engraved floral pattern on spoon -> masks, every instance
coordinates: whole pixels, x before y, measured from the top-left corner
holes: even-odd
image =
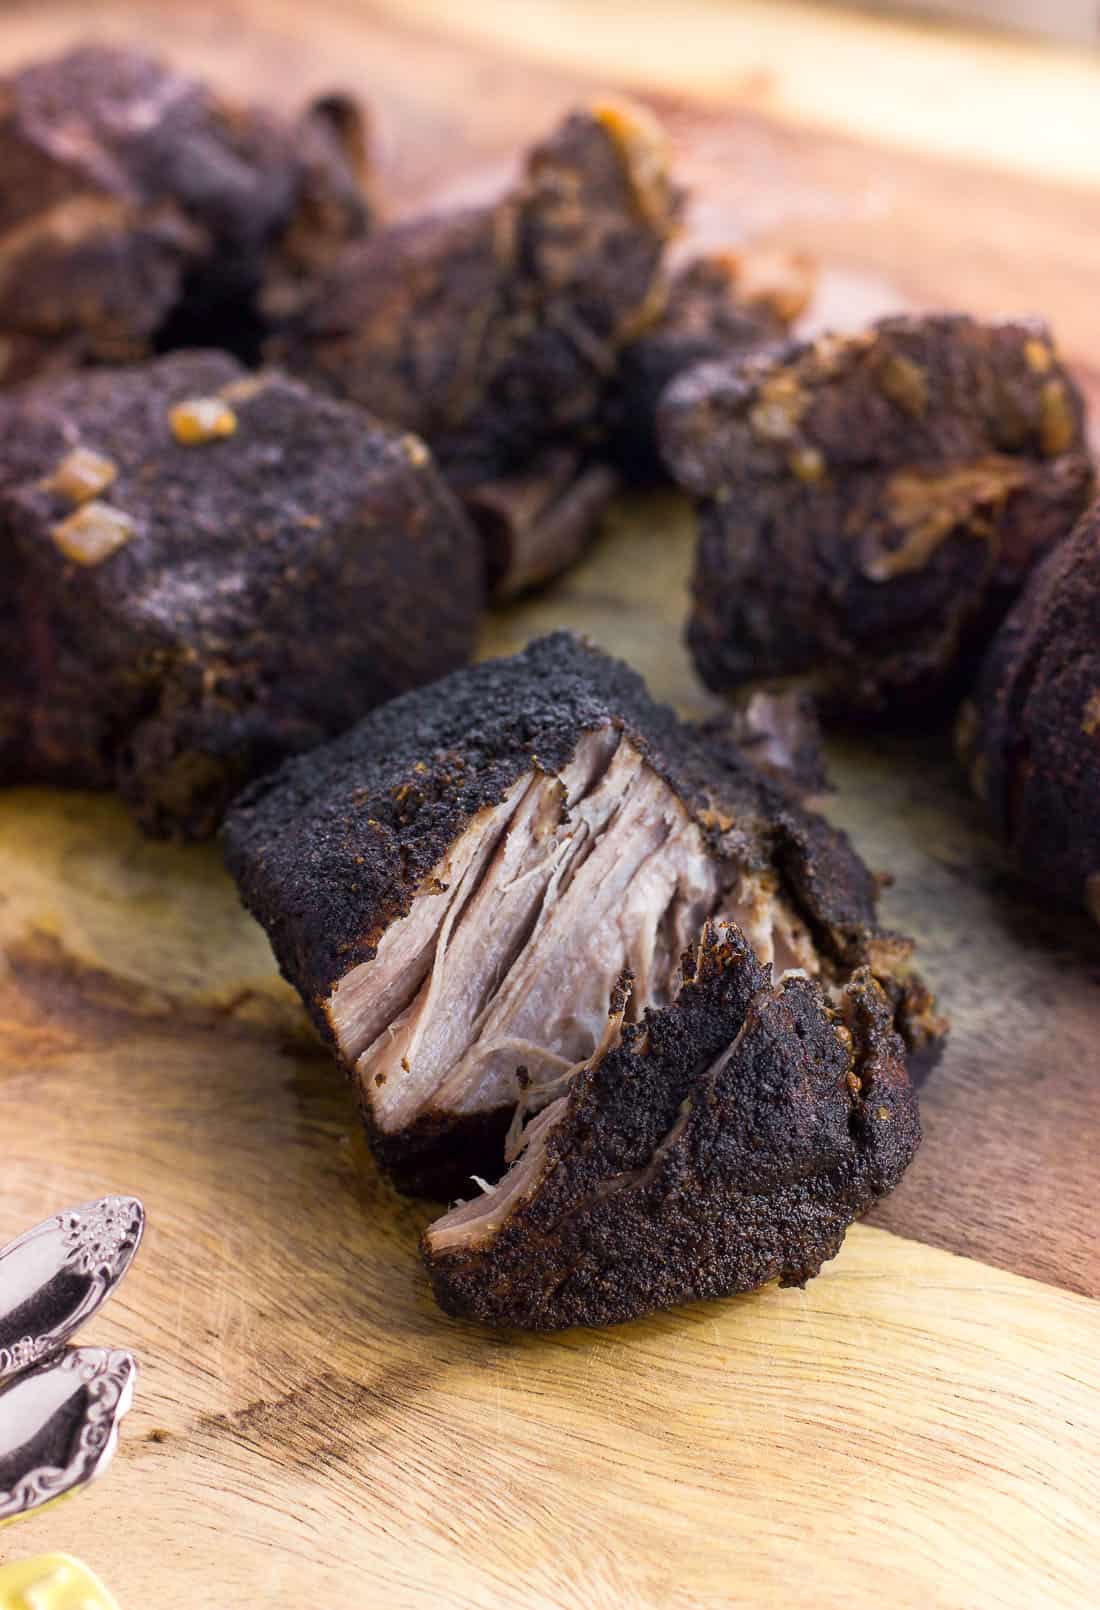
[[[0,1525],[80,1488],[101,1474],[114,1454],[120,1422],[132,1401],[137,1366],[131,1354],[123,1350],[98,1348],[73,1348],[22,1376],[0,1396]],[[25,1462],[28,1448],[35,1449],[35,1462],[28,1469]]]
[[[16,1376],[59,1350],[105,1301],[128,1270],[142,1238],[145,1216],[140,1202],[131,1197],[113,1196],[67,1211],[38,1225],[0,1250],[0,1382]]]

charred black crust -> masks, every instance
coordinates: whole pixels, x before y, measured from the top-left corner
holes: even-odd
[[[480,544],[421,443],[388,430],[358,411],[269,371],[253,378],[225,354],[192,353],[131,367],[39,382],[0,401],[0,531],[14,594],[0,706],[0,775],[6,781],[40,781],[119,789],[148,832],[198,838],[214,831],[230,798],[254,776],[347,727],[373,705],[462,663],[471,647],[482,599]],[[75,443],[107,456],[116,472],[100,499],[133,521],[131,540],[100,564],[74,564],[52,538],[75,504],[48,482]],[[236,421],[231,435],[186,446],[176,439],[169,417],[173,406],[197,397],[226,403]]]
[[[887,318],[863,335],[776,347],[756,358],[702,365],[673,384],[662,402],[661,443],[673,475],[698,498],[699,531],[689,643],[704,681],[721,692],[759,678],[800,677],[813,687],[832,714],[922,710],[964,684],[1033,565],[1073,527],[1094,485],[1080,392],[1057,357],[1045,327],[1036,323],[985,325],[961,316]]]
[[[369,1103],[360,1092],[359,1108],[373,1155],[401,1192],[446,1203],[470,1195],[473,1178],[488,1167],[500,1171],[506,1137],[514,1114],[511,1106],[464,1116],[424,1114],[395,1134],[384,1130],[377,1124]]]
[[[976,790],[986,802],[993,821],[1025,875],[1052,898],[1083,905],[1100,921],[1100,524],[1100,505],[1094,505],[1072,534],[1037,571],[990,648],[965,719],[959,724],[959,748]]]
[[[501,802],[513,782],[535,765],[553,773],[567,763],[582,735],[610,725],[623,731],[691,811],[720,857],[745,870],[775,869],[822,951],[845,972],[869,960],[881,933],[875,921],[875,883],[843,834],[797,803],[786,788],[761,775],[733,744],[687,724],[650,698],[639,675],[581,639],[564,632],[534,641],[521,655],[471,667],[378,709],[346,735],[256,784],[237,801],[223,829],[226,858],[247,907],[267,929],[280,967],[302,995],[324,1037],[334,1039],[324,1006],[336,982],[354,966],[373,957],[388,925],[408,911],[416,894],[474,815]],[[884,949],[888,979],[897,958]]]
[[[6,262],[1,327],[6,355],[3,379],[14,382],[91,363],[129,362],[175,346],[221,345],[255,359],[262,324],[259,297],[268,280],[285,288],[320,264],[333,247],[364,235],[372,215],[362,177],[323,103],[308,109],[295,127],[263,111],[226,102],[203,85],[133,48],[89,45],[23,69],[0,84],[0,164],[6,178],[0,204],[0,242]]]
[[[490,1324],[544,1330],[616,1323],[677,1303],[750,1291],[770,1281],[801,1286],[837,1253],[847,1227],[899,1181],[920,1140],[917,1110],[883,993],[866,973],[850,984],[843,1025],[809,980],[791,980],[777,992],[735,928],[709,932],[697,973],[671,1007],[647,1013],[644,1024],[625,1033],[622,1044],[574,1076],[565,1113],[548,1135],[546,1164],[536,1189],[512,1209],[501,1228],[479,1247],[432,1251],[430,1229],[422,1245],[435,1296],[447,1312]]]

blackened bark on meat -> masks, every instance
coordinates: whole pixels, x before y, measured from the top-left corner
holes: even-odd
[[[603,410],[608,457],[627,481],[648,485],[666,477],[657,435],[658,404],[664,391],[677,376],[700,363],[753,352],[782,340],[810,299],[814,276],[808,260],[800,257],[774,264],[771,273],[751,272],[751,260],[726,251],[696,258],[671,279],[662,313],[652,327],[624,349]]]
[[[883,993],[865,970],[852,979],[838,1008],[829,1006],[815,983],[790,977],[777,989],[736,928],[708,929],[675,1003],[622,1030],[621,1041],[572,1077],[560,1114],[527,1146],[497,1191],[429,1226],[421,1243],[435,1295],[448,1312],[485,1323],[541,1330],[616,1323],[678,1303],[751,1291],[769,1282],[802,1286],[838,1251],[847,1227],[899,1181],[919,1142],[919,1120],[905,1070],[904,1052]]]
[[[483,539],[489,592],[496,601],[507,601],[550,581],[574,564],[592,541],[618,485],[618,477],[608,465],[585,461],[580,455],[565,447],[546,450],[527,472],[463,491],[462,501]]]
[[[563,632],[535,642],[516,658],[478,665],[382,707],[343,737],[253,786],[235,805],[224,830],[227,859],[247,906],[266,927],[281,968],[301,993],[322,1033],[358,1078],[364,1115],[376,1154],[406,1188],[433,1190],[500,1167],[499,1139],[507,1111],[462,1118],[427,1099],[414,1121],[388,1132],[374,1114],[373,1063],[362,1054],[378,1024],[358,1040],[343,1034],[337,1002],[355,970],[377,962],[380,949],[421,900],[463,900],[460,883],[445,868],[456,846],[516,798],[516,789],[563,776],[593,734],[625,747],[614,763],[654,776],[648,819],[664,810],[699,877],[711,880],[710,909],[742,907],[753,921],[757,900],[779,909],[792,945],[828,978],[843,981],[864,964],[880,979],[916,1047],[943,1035],[925,987],[908,970],[909,943],[879,930],[875,917],[876,884],[843,835],[797,802],[788,785],[767,779],[729,740],[720,743],[652,701],[634,671]],[[434,973],[426,950],[413,980],[422,995]],[[580,952],[592,936],[577,932],[560,949]],[[378,998],[368,967],[363,989]],[[578,921],[597,920],[583,906]],[[665,850],[645,862],[650,872]]]
[[[223,102],[203,85],[130,48],[88,46],[24,69],[0,84],[0,168],[5,176],[0,206],[0,379],[11,383],[88,364],[129,362],[176,345],[221,345],[249,359],[257,355],[261,329],[258,299],[269,280],[285,305],[293,300],[287,288],[313,272],[337,246],[365,234],[371,207],[361,181],[362,144],[357,113],[341,97],[328,97],[307,110],[297,128],[282,123],[264,111]]]
[[[225,354],[192,354],[40,382],[0,398],[0,536],[10,591],[0,709],[0,777],[7,782],[40,781],[119,790],[149,833],[196,838],[213,832],[230,797],[254,775],[348,727],[370,707],[462,663],[470,651],[482,597],[480,543],[419,441],[384,429],[363,413],[269,371],[252,377]]]
[[[1073,533],[1038,569],[990,648],[972,700],[963,709],[957,731],[959,750],[977,794],[986,802],[995,825],[1025,875],[1048,896],[1084,906],[1100,922],[1100,505],[1094,505]]]
[[[319,283],[313,305],[272,340],[268,353],[286,367],[424,436],[453,484],[464,489],[528,471],[543,448],[565,439],[574,444],[593,428],[620,350],[660,312],[660,258],[678,220],[681,198],[669,180],[661,132],[640,109],[608,105],[573,114],[530,153],[520,183],[495,206],[424,217],[380,232],[342,253]]]
[[[1034,565],[1071,529],[1093,489],[1081,397],[1040,323],[985,325],[963,316],[888,318],[861,335],[825,338],[746,360],[701,366],[673,384],[662,402],[662,443],[672,473],[698,500],[699,534],[689,639],[700,672],[710,686],[722,692],[759,678],[797,676],[813,687],[831,713],[917,710],[941,701],[968,675]]]

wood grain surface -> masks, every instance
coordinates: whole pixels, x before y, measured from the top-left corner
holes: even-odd
[[[360,8],[479,42],[497,56],[505,46],[521,57],[662,94],[681,93],[697,104],[765,113],[771,120],[807,131],[845,133],[884,146],[1033,175],[1046,182],[1058,177],[1094,186],[1097,172],[1088,144],[1100,120],[1100,57],[1093,51],[1046,48],[991,32],[929,27],[926,21],[868,16],[862,8],[804,0],[678,0],[672,24],[668,5],[628,0],[482,0],[459,9],[446,0],[379,0]],[[1017,0],[1045,21],[1060,0]]]
[[[833,744],[830,812],[874,866],[894,873],[885,915],[919,938],[923,963],[955,1024],[947,1054],[924,1088],[925,1145],[901,1188],[808,1289],[693,1307],[624,1328],[541,1340],[492,1334],[447,1320],[433,1308],[414,1250],[431,1209],[396,1198],[366,1156],[351,1100],[220,868],[216,850],[144,843],[112,800],[24,790],[0,794],[0,1241],[61,1206],[113,1188],[143,1195],[151,1224],[140,1262],[86,1338],[134,1346],[144,1369],[115,1470],[86,1499],[3,1534],[0,1559],[64,1548],[90,1561],[130,1610],[275,1606],[649,1607],[1090,1606],[1100,1577],[1100,1259],[1096,1205],[1100,1135],[1100,933],[1085,921],[1046,911],[1014,880],[957,777],[943,739]],[[1049,309],[1088,388],[1100,403],[1100,335],[1091,312],[1100,256],[1100,174],[1048,133],[1087,68],[1060,56],[845,20],[777,3],[752,44],[762,7],[692,0],[663,70],[651,43],[667,12],[635,4],[626,37],[622,6],[550,6],[365,7],[348,0],[199,0],[174,8],[109,1],[95,9],[95,34],[135,36],[236,89],[289,103],[336,81],[370,96],[395,209],[485,195],[503,182],[524,142],[592,86],[628,80],[654,93],[697,191],[693,237],[810,247],[823,265],[816,323],[852,323],[902,304]],[[709,707],[680,642],[692,537],[688,510],[665,495],[619,503],[592,555],[552,591],[487,623],[483,652],[516,648],[536,631],[568,622],[638,664],[657,693],[695,714]],[[7,9],[0,25],[0,66],[87,35],[87,8],[53,3]],[[989,137],[957,105],[943,112],[958,157],[945,158],[942,122],[918,106],[928,62],[972,85]],[[859,109],[869,49],[895,99],[874,140]],[[1026,83],[1042,135],[1025,151],[1010,89]],[[736,33],[736,71],[722,79],[714,32],[719,10]],[[808,40],[831,66],[829,93],[810,94]]]
[[[213,862],[205,850],[149,853],[113,808],[25,798],[47,839],[58,830],[86,902],[99,869],[127,868],[123,887],[100,889],[98,945],[125,958],[135,926],[149,923],[157,962],[185,981],[174,1009],[144,994],[150,972],[133,952],[120,964],[139,989],[140,1010],[128,1009],[125,987],[52,950],[17,953],[0,993],[6,1046],[5,1096],[21,1116],[8,1133],[2,1236],[38,1211],[122,1182],[146,1200],[151,1228],[138,1265],[87,1337],[135,1347],[144,1369],[116,1469],[87,1498],[5,1534],[4,1552],[63,1549],[88,1559],[128,1607],[262,1605],[402,1606],[721,1606],[729,1604],[1085,1605],[1097,1565],[1097,1304],[868,1227],[853,1231],[842,1255],[809,1289],[691,1308],[616,1330],[537,1339],[492,1334],[445,1319],[433,1306],[415,1256],[416,1236],[432,1210],[397,1197],[368,1161],[349,1092],[270,980],[256,979],[251,931],[222,928],[215,894],[209,938],[184,925],[175,950],[148,905],[205,884]]]

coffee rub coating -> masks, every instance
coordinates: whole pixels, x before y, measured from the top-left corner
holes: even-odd
[[[959,749],[977,794],[986,802],[996,827],[1023,871],[1048,896],[1082,905],[1100,922],[1100,505],[1094,505],[1073,533],[1039,567],[990,648],[972,700],[965,705],[957,729]]]
[[[0,84],[0,309],[0,378],[11,383],[84,364],[129,362],[174,345],[221,345],[252,358],[259,338],[258,296],[268,280],[284,306],[293,302],[292,287],[310,276],[336,245],[364,234],[369,220],[361,120],[354,104],[341,97],[325,97],[308,108],[294,127],[262,111],[225,102],[204,86],[135,49],[87,45],[62,56],[26,67]]]
[[[405,914],[454,843],[479,813],[499,804],[516,781],[534,768],[553,775],[565,767],[583,736],[609,726],[620,731],[685,806],[716,859],[741,871],[769,871],[838,977],[868,964],[885,989],[899,1027],[915,1050],[940,1042],[944,1028],[925,985],[907,966],[912,943],[878,928],[875,915],[877,885],[844,834],[798,804],[788,788],[760,774],[728,736],[721,742],[654,702],[636,672],[569,633],[538,639],[516,657],[481,663],[381,707],[342,737],[257,783],[236,802],[223,831],[227,860],[247,907],[266,928],[281,969],[301,994],[321,1033],[340,1055],[327,1006],[335,984],[357,964],[373,959],[389,926]],[[500,1169],[500,1141],[511,1112],[471,1118],[463,1127],[430,1112],[396,1135],[381,1132],[364,1100],[363,1115],[376,1155],[405,1188],[446,1195],[475,1173]]]
[[[482,596],[479,543],[420,441],[384,429],[363,413],[271,372],[251,376],[225,354],[190,353],[38,383],[0,398],[0,534],[10,586],[0,722],[0,778],[119,790],[149,833],[190,838],[212,833],[230,797],[253,776],[350,725],[371,706],[462,663],[470,650]]]
[[[777,989],[736,927],[708,929],[695,955],[685,959],[685,983],[674,1003],[623,1029],[620,1042],[572,1077],[562,1107],[529,1163],[526,1186],[477,1224],[440,1245],[447,1219],[428,1227],[421,1244],[435,1295],[447,1312],[486,1323],[539,1330],[618,1323],[677,1303],[750,1291],[772,1281],[801,1287],[838,1251],[847,1227],[897,1184],[920,1140],[917,1106],[906,1075],[904,1050],[882,991],[864,969],[852,980],[839,1007],[831,1007],[811,980],[790,977]]]
[[[1035,563],[1069,531],[1090,496],[1094,477],[1086,446],[1083,402],[1041,323],[982,324],[968,317],[943,315],[886,319],[862,334],[787,346],[754,359],[699,367],[665,393],[661,429],[664,452],[675,477],[698,498],[699,533],[689,643],[704,681],[721,692],[758,678],[796,675],[812,686],[832,713],[915,709],[941,698],[967,676]]]
[[[700,363],[736,355],[741,356],[784,339],[812,294],[813,272],[807,260],[798,257],[762,270],[733,251],[698,256],[671,278],[662,314],[652,327],[624,349],[603,410],[609,458],[626,480],[644,485],[664,479],[666,472],[660,453],[657,430],[658,405],[663,392],[676,377]]]
[[[646,112],[621,105],[602,105],[570,116],[529,154],[518,185],[494,206],[426,216],[383,231],[344,252],[319,284],[314,305],[273,340],[268,350],[276,361],[422,435],[431,444],[447,477],[461,489],[527,470],[541,448],[566,436],[572,443],[592,427],[621,348],[660,312],[662,251],[677,222],[681,199],[668,177],[663,137]]]

